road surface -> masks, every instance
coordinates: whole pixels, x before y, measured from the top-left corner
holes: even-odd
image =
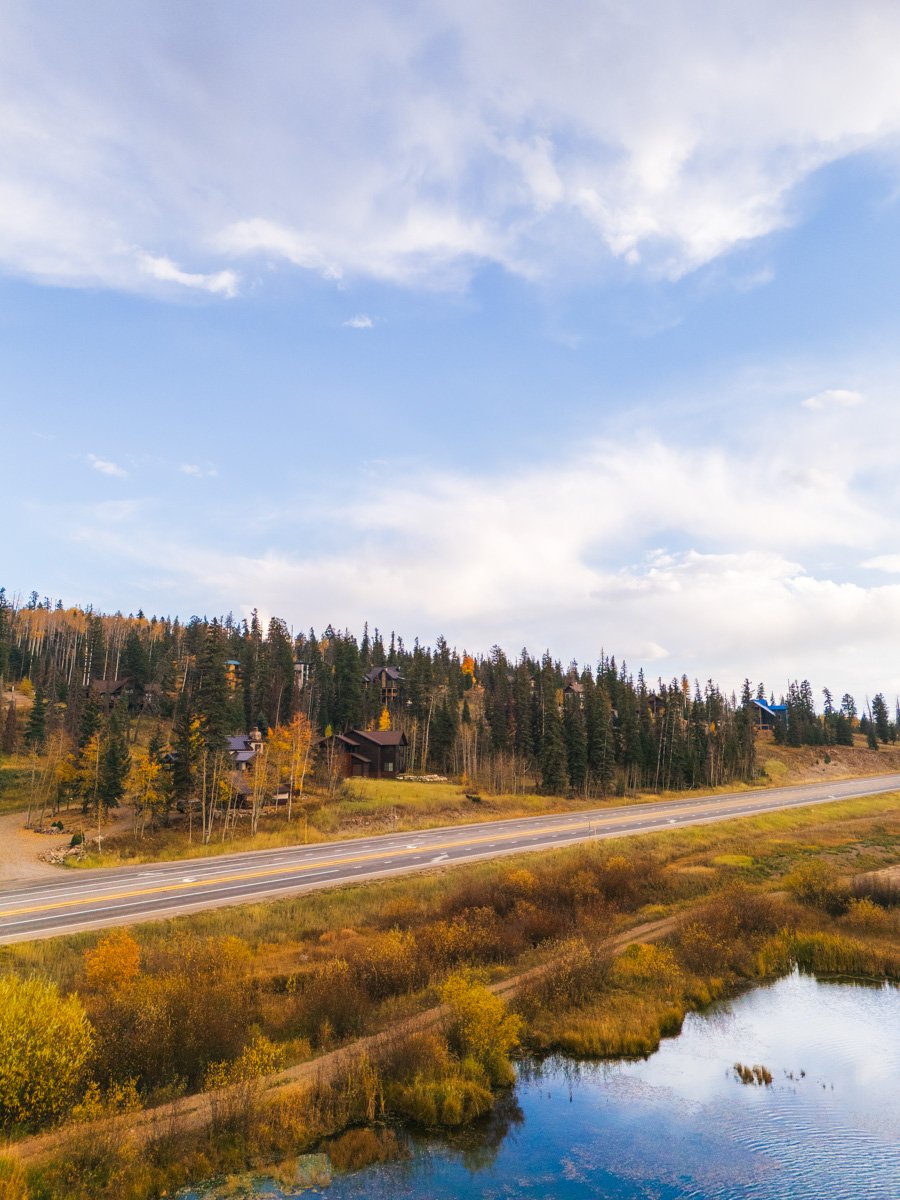
[[[255,901],[504,855],[556,848],[589,840],[621,837],[900,790],[900,773],[875,777],[605,808],[589,811],[496,821],[201,859],[109,869],[61,872],[57,878],[0,890],[0,944],[173,916],[205,909]]]

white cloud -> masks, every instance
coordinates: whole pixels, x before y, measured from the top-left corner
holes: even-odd
[[[173,537],[171,522],[137,513],[133,530],[88,513],[76,534],[96,554],[135,564],[139,574],[163,572],[165,593],[188,597],[183,608],[261,608],[301,625],[328,623],[360,628],[364,620],[426,639],[442,632],[458,644],[485,649],[494,639],[513,651],[524,644],[590,663],[602,647],[654,676],[687,673],[738,687],[745,673],[779,692],[797,674],[839,690],[900,690],[900,668],[884,661],[884,636],[900,622],[900,585],[858,579],[859,546],[869,549],[868,567],[896,570],[900,559],[888,553],[900,513],[900,495],[888,503],[865,486],[873,464],[866,445],[809,432],[800,413],[778,425],[779,443],[755,419],[759,448],[750,454],[745,444],[688,448],[660,438],[606,440],[535,467],[491,474],[396,469],[360,484],[344,505],[297,496],[289,536],[271,515],[243,537],[239,521],[258,521],[251,513],[229,520],[230,542],[217,549]],[[269,547],[258,552],[233,552],[233,545]]]
[[[94,469],[100,473],[108,476],[122,478],[126,477],[127,473],[125,469],[113,462],[99,457],[93,454],[87,454],[87,460]]]
[[[855,390],[839,389],[827,389],[805,399],[802,403],[802,407],[816,411],[855,407],[862,405],[865,401],[863,394]]]
[[[197,478],[212,478],[218,475],[217,467],[209,465],[205,467],[194,463],[184,463],[180,465],[179,470],[186,475]]]
[[[363,330],[371,329],[375,326],[373,321],[367,314],[359,314],[343,322],[343,326],[349,328]]]
[[[7,6],[0,23],[0,262],[6,271],[49,282],[153,290],[162,281],[222,296],[235,295],[239,277],[221,258],[288,264],[334,279],[354,273],[416,286],[461,286],[476,264],[490,262],[528,277],[597,272],[611,256],[638,270],[674,277],[802,218],[796,188],[819,168],[866,150],[896,164],[900,114],[893,49],[900,38],[900,7],[871,0],[848,6],[835,0],[758,1],[721,6],[651,0],[637,8],[623,0],[591,6],[572,0],[528,4],[526,18],[511,24],[509,4],[493,0],[431,0],[410,11],[384,1],[353,9],[273,2],[252,15],[231,5],[201,4],[204,39],[196,41],[196,7],[99,1],[86,9]],[[171,255],[133,255],[135,246],[166,246]],[[204,270],[185,271],[178,262],[204,263]]]
[[[151,255],[140,251],[137,257],[140,268],[144,273],[161,282],[174,283],[192,289],[200,290],[234,299],[238,291],[239,276],[232,270],[224,270],[209,274],[185,272],[167,257]]]
[[[861,566],[866,569],[879,571],[891,574],[900,574],[900,554],[886,554],[873,557],[862,562]]]

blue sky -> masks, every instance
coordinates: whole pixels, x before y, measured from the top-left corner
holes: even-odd
[[[900,35],[896,4],[520,3],[220,3],[0,3],[0,396],[6,505],[1,578],[9,590],[132,612],[280,614],[296,627],[371,624],[480,651],[496,641],[591,663],[603,647],[651,674],[715,676],[731,687],[746,674],[778,691],[795,675],[839,691],[900,693],[897,392],[900,242],[900,94],[892,51]]]

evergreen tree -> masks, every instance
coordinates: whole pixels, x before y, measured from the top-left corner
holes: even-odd
[[[434,712],[430,728],[429,747],[429,756],[441,772],[449,769],[451,752],[456,738],[457,724],[455,717],[455,712],[445,700]]]
[[[883,693],[879,693],[872,700],[871,712],[876,736],[884,745],[891,739],[891,726],[887,704]]]
[[[197,783],[204,746],[201,720],[191,712],[189,704],[183,702],[177,709],[173,732],[174,738],[174,760],[172,770],[172,784],[174,799],[183,805],[195,797],[197,789]]]
[[[43,749],[46,739],[47,732],[46,723],[46,714],[47,704],[45,698],[43,686],[39,685],[36,690],[33,699],[33,703],[26,723],[25,742],[29,749],[39,751]]]
[[[615,776],[615,737],[612,708],[606,685],[601,683],[592,689],[588,699],[588,763],[592,781],[597,785],[604,794],[610,789]]]
[[[117,807],[124,792],[130,764],[130,759],[123,710],[117,707],[111,715],[101,753],[98,786],[98,794],[101,804],[107,808]]]
[[[563,723],[566,747],[569,783],[576,792],[582,793],[586,790],[588,770],[587,744],[582,711],[576,702],[569,702],[565,707]]]
[[[201,719],[204,741],[209,751],[213,752],[224,749],[230,729],[230,698],[225,665],[226,655],[222,631],[217,621],[213,620],[208,627],[198,664],[199,684],[196,700],[196,710]]]
[[[546,701],[540,765],[542,782],[542,790],[545,794],[558,795],[565,793],[568,779],[568,766],[566,746],[558,707],[555,696],[552,692]]]
[[[2,749],[7,754],[15,754],[18,747],[18,726],[15,703],[11,698],[8,705],[3,728]]]

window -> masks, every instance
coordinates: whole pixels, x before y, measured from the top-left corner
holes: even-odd
[[[394,762],[386,762],[384,765],[384,773],[393,773],[394,769]]]

